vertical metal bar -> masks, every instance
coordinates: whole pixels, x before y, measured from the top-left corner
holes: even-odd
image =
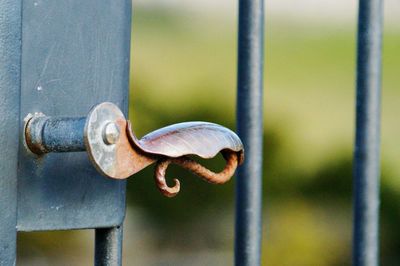
[[[243,165],[238,169],[236,183],[236,212],[235,245],[235,265],[260,265],[261,255],[262,215],[262,146],[263,124],[263,77],[264,11],[263,0],[239,0],[238,47],[237,114],[237,128],[238,134],[243,141],[246,152],[246,159]]]
[[[356,133],[354,159],[354,217],[353,240],[353,265],[359,266],[370,265],[379,265],[379,189],[380,167],[380,117],[381,85],[381,59],[383,12],[383,4],[381,0],[359,0],[358,34],[357,77],[356,129]]]
[[[123,229],[121,225],[117,227],[107,228],[101,228],[95,229],[95,266],[118,266],[122,265],[122,251]]]
[[[16,261],[16,230],[17,208],[17,164],[19,141],[19,129],[20,123],[19,119],[20,105],[21,54],[21,37],[22,33],[21,24],[21,0],[0,0],[0,115],[0,148],[1,152],[0,165],[0,265],[15,265]]]

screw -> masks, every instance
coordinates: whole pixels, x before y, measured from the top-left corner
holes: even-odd
[[[120,135],[120,131],[119,127],[115,123],[111,122],[107,124],[106,124],[103,131],[103,140],[107,145],[111,145],[116,143],[118,140]]]

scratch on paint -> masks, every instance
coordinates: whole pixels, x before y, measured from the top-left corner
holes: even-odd
[[[36,83],[34,87],[36,90],[36,87],[39,91],[39,85],[42,80],[45,73],[49,64],[50,59],[54,49],[56,45],[56,43],[54,43],[51,47],[49,52],[45,59],[44,64],[42,68],[42,70],[39,76],[39,78]]]

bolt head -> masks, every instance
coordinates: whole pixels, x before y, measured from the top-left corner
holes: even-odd
[[[110,145],[114,144],[118,141],[120,134],[120,130],[118,126],[118,125],[113,122],[109,122],[111,123],[106,124],[103,131],[103,139],[106,144]]]

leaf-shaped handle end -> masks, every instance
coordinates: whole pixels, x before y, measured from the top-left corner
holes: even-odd
[[[142,138],[138,140],[129,126],[127,130],[131,145],[144,154],[150,155],[158,158],[155,169],[155,178],[156,184],[162,194],[168,197],[173,197],[180,191],[180,180],[174,179],[175,185],[171,187],[168,186],[165,177],[168,166],[172,163],[176,164],[190,171],[210,183],[217,184],[222,184],[228,181],[233,176],[236,169],[244,160],[244,154],[243,145],[238,136],[232,131],[226,128],[216,124],[204,122],[187,122],[173,125],[153,131]],[[204,158],[212,158],[216,156],[220,151],[227,163],[224,169],[218,173],[211,171],[189,157],[187,155],[195,155]]]

